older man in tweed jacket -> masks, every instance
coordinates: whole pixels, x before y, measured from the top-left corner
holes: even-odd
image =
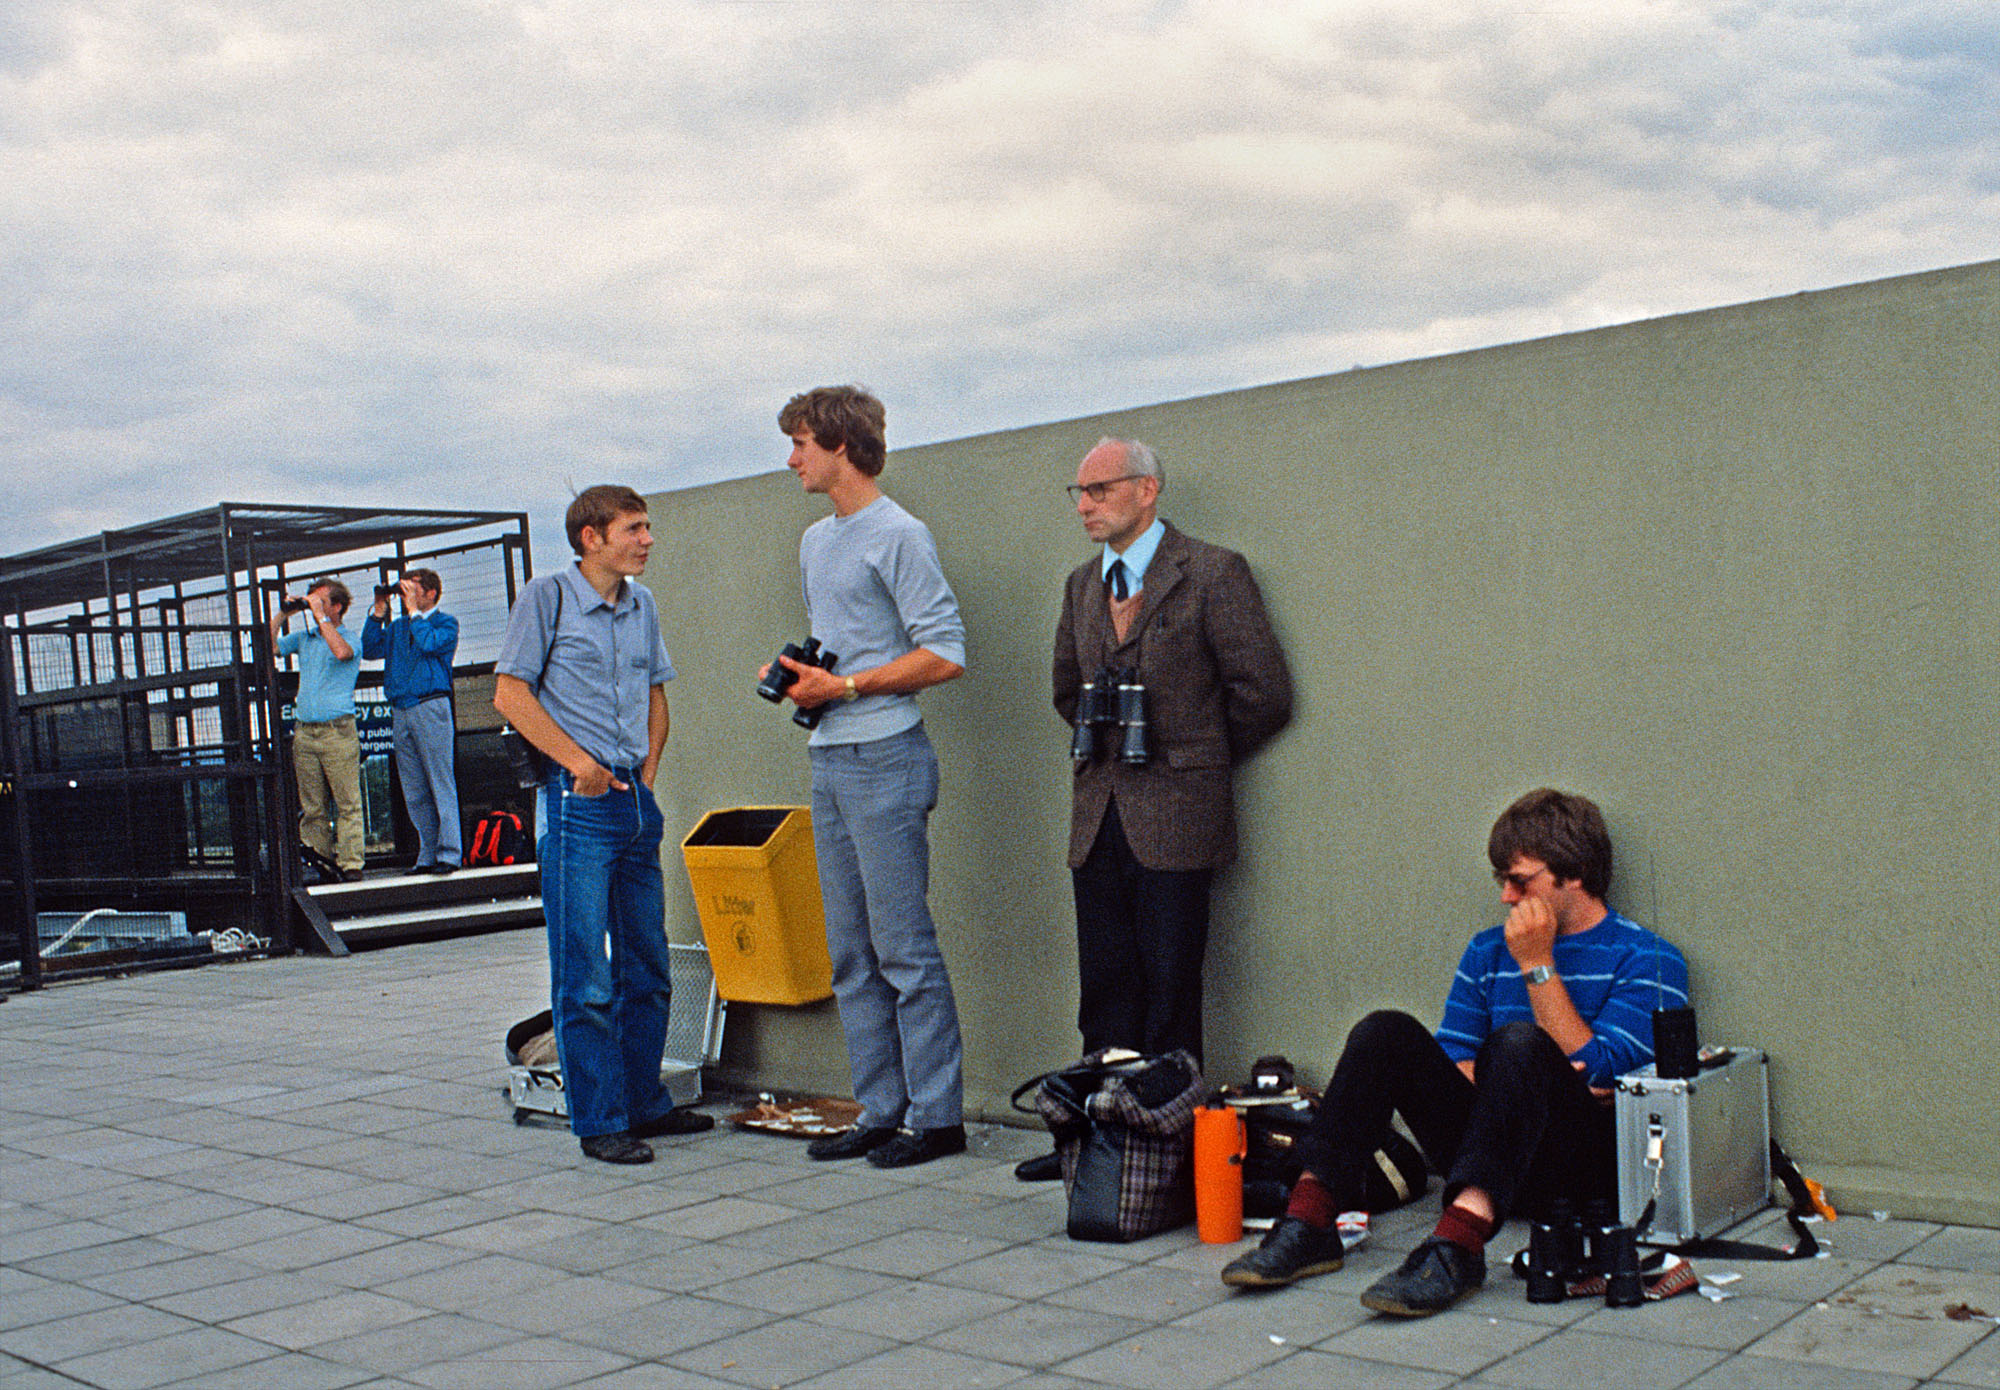
[[[1236,857],[1231,769],[1273,737],[1291,717],[1292,689],[1286,662],[1247,564],[1237,553],[1187,537],[1156,516],[1164,479],[1154,452],[1135,440],[1105,439],[1084,457],[1071,492],[1088,536],[1104,549],[1069,575],[1054,654],[1054,704],[1064,720],[1074,722],[1082,686],[1105,666],[1136,670],[1146,690],[1148,758],[1142,766],[1123,763],[1114,750],[1075,769],[1070,859],[1077,919],[1081,992],[1079,1021],[1086,1051],[1119,1045],[1153,1055],[1181,1048],[1202,1059],[1201,974],[1208,932],[1210,879]]]

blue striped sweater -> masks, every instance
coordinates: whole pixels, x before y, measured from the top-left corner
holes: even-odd
[[[1613,910],[1599,924],[1583,932],[1557,936],[1553,948],[1555,968],[1583,1020],[1591,1026],[1595,1037],[1572,1055],[1593,1086],[1606,1087],[1617,1076],[1653,1061],[1652,1011],[1688,1004],[1688,972],[1681,951]],[[1497,925],[1476,935],[1467,947],[1457,971],[1435,1036],[1453,1061],[1472,1060],[1484,1039],[1500,1026],[1513,1021],[1535,1022],[1524,977],[1505,945],[1504,928]]]

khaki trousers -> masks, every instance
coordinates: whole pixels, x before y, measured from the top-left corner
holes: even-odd
[[[344,716],[330,722],[297,722],[293,742],[294,764],[300,804],[300,834],[302,842],[344,869],[361,870],[364,858],[364,832],[360,780],[360,749],[354,716]],[[330,822],[328,813],[329,793],[335,816]]]

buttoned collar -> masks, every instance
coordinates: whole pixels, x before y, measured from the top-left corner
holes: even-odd
[[[1143,588],[1145,574],[1166,532],[1165,522],[1158,517],[1121,555],[1108,545],[1103,546],[1099,575],[1108,581],[1111,564],[1122,560],[1125,565],[1129,587],[1133,590]]]

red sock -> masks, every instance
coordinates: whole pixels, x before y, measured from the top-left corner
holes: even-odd
[[[1338,1213],[1338,1206],[1331,1190],[1309,1172],[1301,1175],[1291,1192],[1285,1216],[1297,1218],[1318,1229],[1325,1230],[1334,1227]]]
[[[1445,1208],[1432,1234],[1449,1241],[1473,1253],[1480,1253],[1487,1242],[1497,1233],[1500,1223],[1479,1216],[1471,1211],[1455,1203]]]

